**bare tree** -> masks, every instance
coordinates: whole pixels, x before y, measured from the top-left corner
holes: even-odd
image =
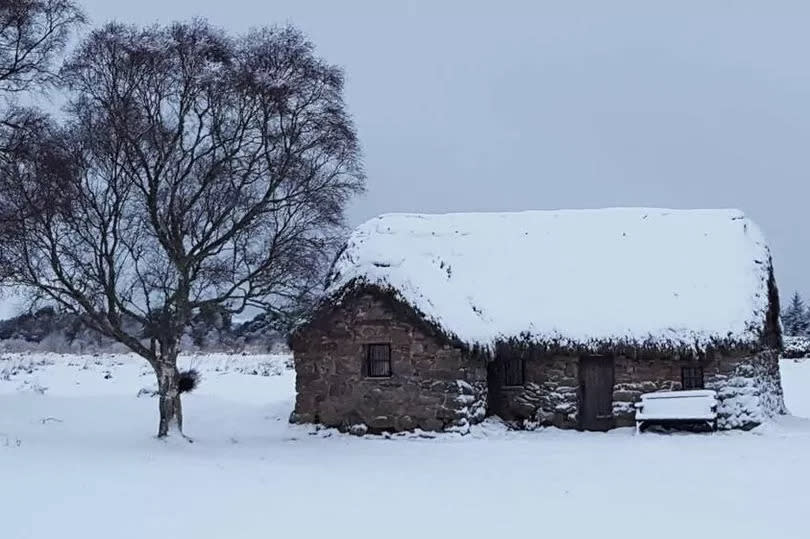
[[[82,12],[71,0],[0,0],[0,92],[16,92],[29,91],[53,82],[56,74],[52,68],[55,58],[63,51],[73,30],[86,21]]]
[[[263,29],[233,39],[201,20],[164,27],[139,28],[112,23],[92,33],[63,68],[62,75],[71,97],[64,128],[40,120],[18,135],[17,158],[0,171],[0,210],[3,220],[1,260],[6,282],[36,290],[38,295],[82,316],[92,328],[123,343],[152,364],[159,382],[160,437],[183,431],[177,358],[182,334],[195,313],[215,305],[235,314],[252,305],[285,315],[306,302],[338,242],[347,199],[362,190],[365,181],[355,129],[343,103],[343,72],[314,55],[313,46],[294,27]]]
[[[5,159],[16,129],[29,129],[42,119],[41,115],[28,108],[18,106],[12,99],[24,93],[37,92],[51,87],[58,77],[58,68],[54,69],[57,58],[63,51],[72,32],[86,21],[84,15],[74,2],[67,0],[0,0],[0,95],[2,110],[0,114],[0,159]]]

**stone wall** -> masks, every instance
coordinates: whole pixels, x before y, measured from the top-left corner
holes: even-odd
[[[429,431],[454,430],[464,431],[484,418],[486,410],[486,360],[467,357],[460,349],[444,344],[407,317],[398,314],[390,302],[371,294],[364,294],[344,300],[343,304],[324,314],[294,336],[292,342],[296,372],[296,402],[291,421],[301,423],[317,423],[357,433],[412,430],[418,428]],[[363,375],[366,345],[373,343],[391,343],[392,376],[388,378],[368,378]]]
[[[546,354],[529,348],[519,352],[526,357],[523,387],[502,387],[499,363],[471,356],[441,338],[417,316],[391,298],[368,292],[353,296],[321,315],[294,335],[291,343],[295,358],[297,398],[291,422],[318,423],[358,433],[421,429],[429,431],[455,430],[464,432],[487,415],[497,415],[516,427],[556,426],[562,428],[577,428],[580,384],[578,355]],[[642,393],[681,389],[681,367],[690,364],[703,366],[705,387],[716,390],[720,399],[718,427],[723,428],[749,428],[776,414],[785,413],[776,351],[767,350],[715,355],[703,360],[637,358],[623,355],[614,356],[613,414],[615,426],[633,426],[635,407]],[[391,343],[392,377],[370,379],[363,374],[367,344]]]
[[[673,391],[682,389],[681,382],[681,368],[690,365],[704,367],[704,382],[711,371],[713,361],[691,361],[678,359],[646,358],[638,359],[620,355],[615,358],[615,381],[613,399],[613,409],[616,427],[635,425],[635,409],[634,404],[640,400],[641,394],[658,391]]]
[[[577,424],[577,415],[579,388],[579,377],[578,360],[564,355],[545,356],[530,354],[524,369],[525,383],[523,387],[500,387],[497,362],[493,362],[490,369],[490,413],[497,415],[514,426],[528,428],[539,426],[556,426],[562,428],[575,428]]]
[[[616,427],[634,425],[635,404],[644,392],[681,390],[681,367],[692,364],[703,366],[705,388],[717,390],[720,401],[718,412],[718,428],[751,428],[771,416],[785,412],[779,374],[778,357],[775,351],[766,350],[758,353],[751,352],[717,356],[699,361],[680,359],[639,359],[620,355],[614,357],[614,376],[613,409]],[[525,386],[509,388],[498,387],[498,378],[492,373],[497,370],[490,367],[490,411],[517,427],[555,426],[561,428],[574,428],[578,427],[579,385],[579,361],[577,356],[528,354],[525,367]]]

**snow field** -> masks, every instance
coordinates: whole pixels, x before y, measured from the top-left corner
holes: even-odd
[[[443,435],[430,440],[414,434],[391,440],[380,437],[359,438],[287,424],[294,397],[294,376],[284,356],[191,356],[180,363],[200,369],[204,378],[198,392],[184,399],[185,430],[195,443],[176,440],[165,443],[152,438],[158,424],[156,399],[137,393],[155,384],[146,364],[131,356],[3,356],[0,369],[0,538],[146,538],[199,539],[289,537],[502,537],[511,534],[528,537],[807,538],[810,427],[810,405],[810,363],[784,360],[782,368],[787,405],[794,414],[749,432],[635,436],[630,428],[602,434],[547,429],[533,432],[509,432],[494,420],[475,427],[469,436]]]

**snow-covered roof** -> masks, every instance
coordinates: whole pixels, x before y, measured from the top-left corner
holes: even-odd
[[[375,285],[389,291],[421,313],[425,319],[466,344],[490,347],[499,341],[515,337],[561,345],[589,346],[604,342],[702,348],[714,342],[754,343],[760,338],[769,304],[768,280],[771,269],[769,251],[759,227],[737,210],[684,210],[617,208],[593,210],[531,211],[514,213],[386,214],[358,226],[335,263],[327,292],[333,299],[357,284]]]

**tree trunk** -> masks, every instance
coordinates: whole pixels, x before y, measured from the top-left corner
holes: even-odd
[[[176,359],[161,358],[158,364],[157,374],[159,393],[159,405],[160,419],[158,433],[159,439],[175,434],[182,435],[182,411],[179,387],[179,373],[176,366]]]

